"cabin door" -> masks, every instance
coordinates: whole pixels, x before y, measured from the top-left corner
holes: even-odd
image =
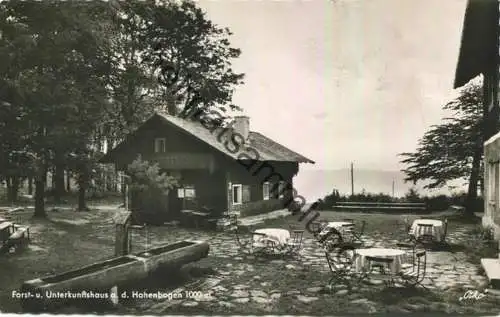
[[[180,217],[180,212],[182,208],[182,199],[178,197],[179,188],[175,187],[173,189],[169,190],[168,201],[169,218],[174,219],[179,219]]]

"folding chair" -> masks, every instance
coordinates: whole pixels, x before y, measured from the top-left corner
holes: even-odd
[[[326,233],[319,238],[318,242],[324,246],[326,250],[331,250],[333,249],[344,242],[342,235],[338,230],[334,228],[330,228]]]
[[[420,251],[416,253],[416,262],[412,268],[402,270],[399,275],[404,283],[409,286],[415,287],[417,285],[419,285],[426,289],[426,288],[422,283],[425,278],[426,270],[426,251]]]
[[[363,220],[361,224],[361,226],[358,231],[354,223],[342,225],[342,233],[344,241],[348,241],[354,243],[359,246],[362,246],[363,244],[362,236],[364,232],[366,224],[367,223]]]
[[[21,231],[22,233],[23,238],[29,241],[31,240],[30,235],[30,228],[29,226],[25,226],[14,224],[13,226],[16,231]]]
[[[6,243],[6,247],[10,249],[11,248],[15,248],[16,252],[18,250],[17,249],[22,247],[26,247],[30,240],[30,237],[29,228],[30,227],[13,224],[13,227],[14,231],[9,238]]]
[[[446,219],[444,219],[443,224],[443,235],[442,240],[441,242],[445,244],[446,244],[446,240],[448,225],[448,220]]]
[[[391,267],[394,262],[394,258],[390,258],[371,256],[366,256],[365,259],[369,268],[368,273],[367,271],[368,276],[375,276],[383,280],[386,286],[390,286],[394,284],[394,281]]]
[[[237,222],[237,225],[231,228],[234,234],[240,251],[245,254],[255,254],[264,253],[267,249],[272,248],[267,242],[265,234],[253,232],[253,230],[249,228],[245,228],[241,226]],[[255,241],[257,236],[261,236],[263,241]]]
[[[430,245],[435,243],[435,237],[432,235],[432,231],[433,225],[429,224],[418,224],[417,227],[417,231],[415,235],[415,238],[417,242],[425,246]],[[419,233],[424,232],[421,234]]]
[[[322,223],[318,221],[314,221],[309,224],[309,228],[312,232],[313,236],[318,237],[318,236],[322,230],[323,225]]]
[[[403,259],[402,266],[403,269],[411,268],[414,266],[415,262],[416,246],[416,242],[403,242],[395,244],[401,250],[405,251],[405,255]]]
[[[355,265],[355,261],[357,257],[355,250],[352,246],[344,245],[337,245],[336,247],[330,250],[325,251],[325,254],[332,277],[331,277],[327,285],[330,285],[334,282],[349,282],[356,279],[352,278],[356,276]],[[358,277],[362,277],[362,275],[358,275]]]
[[[4,253],[9,252],[12,246],[12,240],[10,240],[10,237],[14,234],[15,230],[14,224],[10,222],[4,222],[0,224],[0,253]]]
[[[291,226],[290,227],[291,236],[290,238],[283,247],[285,255],[286,254],[287,255],[291,254],[296,255],[300,251],[302,247],[304,230],[300,230]]]
[[[362,238],[363,234],[364,236],[364,231],[366,226],[366,222],[367,221],[363,220],[361,222],[361,227],[357,230],[354,231],[354,233],[355,239],[362,243],[363,243]]]
[[[312,231],[313,236],[318,239],[320,238],[320,234],[325,228],[328,224],[326,221],[314,221],[310,223],[308,229]]]
[[[405,217],[403,220],[403,222],[406,233],[409,233],[411,229],[411,225],[412,225],[409,219]]]

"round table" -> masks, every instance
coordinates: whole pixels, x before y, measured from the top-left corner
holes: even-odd
[[[330,228],[331,229],[333,228],[341,232],[342,232],[342,227],[348,225],[352,225],[352,223],[343,221],[339,221],[337,222],[328,222],[319,235],[322,236],[328,233]]]
[[[416,219],[411,226],[409,234],[414,236],[416,238],[424,234],[431,235],[438,241],[442,241],[444,236],[444,231],[443,222],[439,220],[429,219]],[[419,224],[427,225],[431,225],[432,228],[419,226]]]
[[[270,239],[275,241],[281,245],[285,245],[290,238],[290,233],[289,231],[285,229],[271,228],[266,228],[264,229],[260,229],[253,231],[256,233],[265,234],[266,238]],[[254,235],[254,241],[262,241],[263,237],[258,235]]]
[[[395,260],[391,265],[391,270],[394,275],[400,271],[401,271],[401,265],[405,256],[405,251],[399,249],[381,248],[367,248],[365,249],[358,249],[355,251],[357,255],[355,262],[355,268],[356,272],[369,271],[370,269],[367,262],[365,257],[369,256],[387,258],[391,258]]]

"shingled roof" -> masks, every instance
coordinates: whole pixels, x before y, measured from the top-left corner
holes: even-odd
[[[170,125],[183,131],[202,141],[211,147],[231,158],[237,160],[240,153],[244,153],[253,158],[255,153],[242,150],[232,154],[218,138],[222,128],[212,131],[208,129],[199,122],[195,120],[189,120],[161,113],[157,113],[149,119],[143,125],[155,118],[159,118],[164,123]],[[287,162],[310,163],[314,164],[315,162],[301,155],[257,132],[250,131],[247,146],[247,148],[251,148],[259,154],[258,161],[280,161]],[[108,163],[112,162],[114,154],[121,148],[126,146],[127,140],[125,140],[105,155],[99,162]]]
[[[454,88],[458,88],[465,85],[476,76],[490,72],[496,72],[496,62],[498,54],[498,41],[499,5],[498,0],[468,0],[465,13],[460,48],[459,57],[455,74]]]

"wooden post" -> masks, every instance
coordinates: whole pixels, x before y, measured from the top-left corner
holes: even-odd
[[[129,227],[131,223],[131,212],[129,211],[119,213],[115,220],[116,225],[115,226],[115,256],[121,256],[129,254],[130,248],[129,232]]]
[[[351,194],[353,197],[354,193],[354,187],[353,172],[353,163],[351,163]]]

